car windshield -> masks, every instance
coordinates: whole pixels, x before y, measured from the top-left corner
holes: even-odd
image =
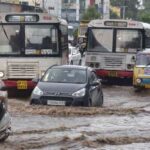
[[[53,69],[49,69],[44,76],[42,80],[44,82],[48,82],[63,83],[67,83],[82,84],[86,83],[87,78],[86,71],[87,70],[82,69],[62,68],[51,68]]]
[[[136,65],[147,65],[145,66],[150,65],[150,54],[143,54],[139,53],[141,54],[137,54]]]

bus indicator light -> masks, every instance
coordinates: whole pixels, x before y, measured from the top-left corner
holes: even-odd
[[[51,20],[52,19],[51,16],[43,16],[43,19],[46,20]]]

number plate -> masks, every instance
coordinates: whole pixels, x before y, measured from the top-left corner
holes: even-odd
[[[65,101],[58,101],[52,100],[48,100],[47,103],[47,105],[51,105],[60,106],[65,106]]]
[[[116,71],[110,71],[109,74],[110,77],[117,77],[118,76]]]
[[[17,80],[17,89],[27,89],[27,81],[23,81],[19,80],[18,82]]]

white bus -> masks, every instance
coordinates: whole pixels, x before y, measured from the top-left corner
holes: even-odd
[[[131,79],[133,76],[133,69],[136,57],[136,55],[137,51],[141,51],[150,47],[150,24],[135,21],[129,20],[113,20],[109,19],[111,20],[93,20],[88,24],[87,39],[87,45],[86,49],[87,51],[85,54],[85,62],[87,66],[90,66],[96,69],[97,75],[103,79],[109,80],[107,79],[122,78],[127,78]]]
[[[0,72],[0,79],[2,79],[6,85],[8,89],[24,90],[33,89],[35,85],[32,81],[33,78],[40,78],[45,71],[52,65],[57,64],[67,64],[68,60],[68,26],[66,21],[58,19],[58,18],[51,16],[47,14],[31,13],[8,13],[6,14],[0,13],[0,65],[1,63]]]

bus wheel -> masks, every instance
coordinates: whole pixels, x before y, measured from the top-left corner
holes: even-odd
[[[71,60],[70,64],[73,65],[73,61]]]
[[[8,92],[8,97],[11,98],[16,96],[16,91],[11,89],[9,89]]]
[[[82,65],[82,60],[79,60],[79,65]]]
[[[101,91],[100,89],[99,96],[99,106],[102,107],[104,102],[103,93],[102,89]]]
[[[134,92],[140,92],[144,89],[143,88],[139,87],[134,87]]]

